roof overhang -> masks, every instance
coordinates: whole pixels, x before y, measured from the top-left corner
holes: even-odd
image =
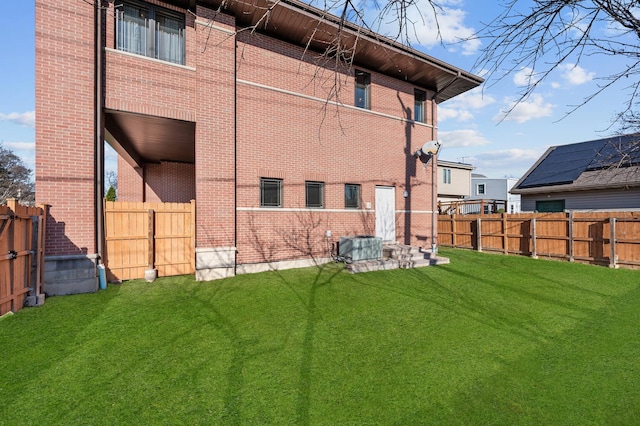
[[[465,170],[473,170],[476,168],[472,165],[467,163],[454,162],[443,160],[438,159],[437,163],[438,167],[443,167],[460,169]]]
[[[159,163],[169,161],[174,162],[195,163],[195,123],[153,116],[118,111],[106,110],[105,115],[106,141],[132,166],[141,166],[145,163]]]
[[[199,3],[225,12],[234,16],[238,27],[243,28],[256,26],[256,30],[316,52],[325,52],[328,46],[335,44],[337,34],[341,31],[341,46],[353,56],[353,64],[415,85],[434,92],[433,99],[438,103],[445,101],[480,85],[484,80],[480,77],[460,69],[400,43],[347,21],[342,21],[336,16],[297,0],[200,0]],[[189,0],[166,0],[182,7],[191,8]],[[264,17],[268,10],[268,20]]]

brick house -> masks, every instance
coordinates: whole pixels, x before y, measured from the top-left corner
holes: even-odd
[[[483,79],[347,22],[343,29],[344,46],[357,46],[345,53],[353,56],[353,65],[320,55],[340,25],[338,19],[297,0],[242,2],[223,2],[216,0],[139,0],[95,1],[36,0],[36,201],[52,205],[47,224],[45,291],[53,294],[96,290],[95,267],[102,250],[103,139],[118,152],[119,201],[196,202],[196,277],[205,280],[264,269],[265,264],[291,267],[308,265],[311,257],[327,257],[327,245],[339,235],[377,234],[387,240],[428,247],[435,236],[431,218],[434,207],[432,162],[424,168],[414,154],[426,141],[437,139],[437,104],[479,85]],[[262,19],[265,7],[271,7],[270,16],[253,31],[242,31]]]

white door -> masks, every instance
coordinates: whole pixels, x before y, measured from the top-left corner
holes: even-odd
[[[377,186],[375,189],[375,207],[376,229],[376,236],[381,238],[385,241],[396,241],[395,208],[395,187],[389,187]]]

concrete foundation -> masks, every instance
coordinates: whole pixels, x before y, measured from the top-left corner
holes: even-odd
[[[91,255],[79,255],[51,256],[45,257],[43,291],[48,296],[52,296],[85,293],[96,292],[99,285],[97,273],[97,254]]]

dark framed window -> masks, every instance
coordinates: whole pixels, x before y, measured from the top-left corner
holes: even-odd
[[[477,184],[477,195],[484,195],[485,193],[485,184]]]
[[[414,91],[414,121],[424,123],[426,114],[425,112],[426,100],[426,92],[416,89]]]
[[[157,6],[142,2],[132,1],[122,1],[122,6],[116,10],[116,49],[178,64],[185,64],[185,18],[182,14]]]
[[[361,108],[370,109],[370,83],[371,77],[369,73],[359,70],[355,70],[355,106]]]
[[[306,181],[305,184],[306,208],[324,208],[324,182]]]
[[[345,208],[360,208],[360,200],[361,186],[358,184],[345,184]]]
[[[451,184],[451,169],[444,168],[443,171],[443,183],[446,184]]]
[[[260,207],[283,207],[282,200],[283,199],[282,194],[283,183],[282,179],[264,178],[260,178]]]
[[[541,201],[536,201],[536,211],[541,213],[552,212],[564,212],[565,208],[565,200],[545,200]]]

